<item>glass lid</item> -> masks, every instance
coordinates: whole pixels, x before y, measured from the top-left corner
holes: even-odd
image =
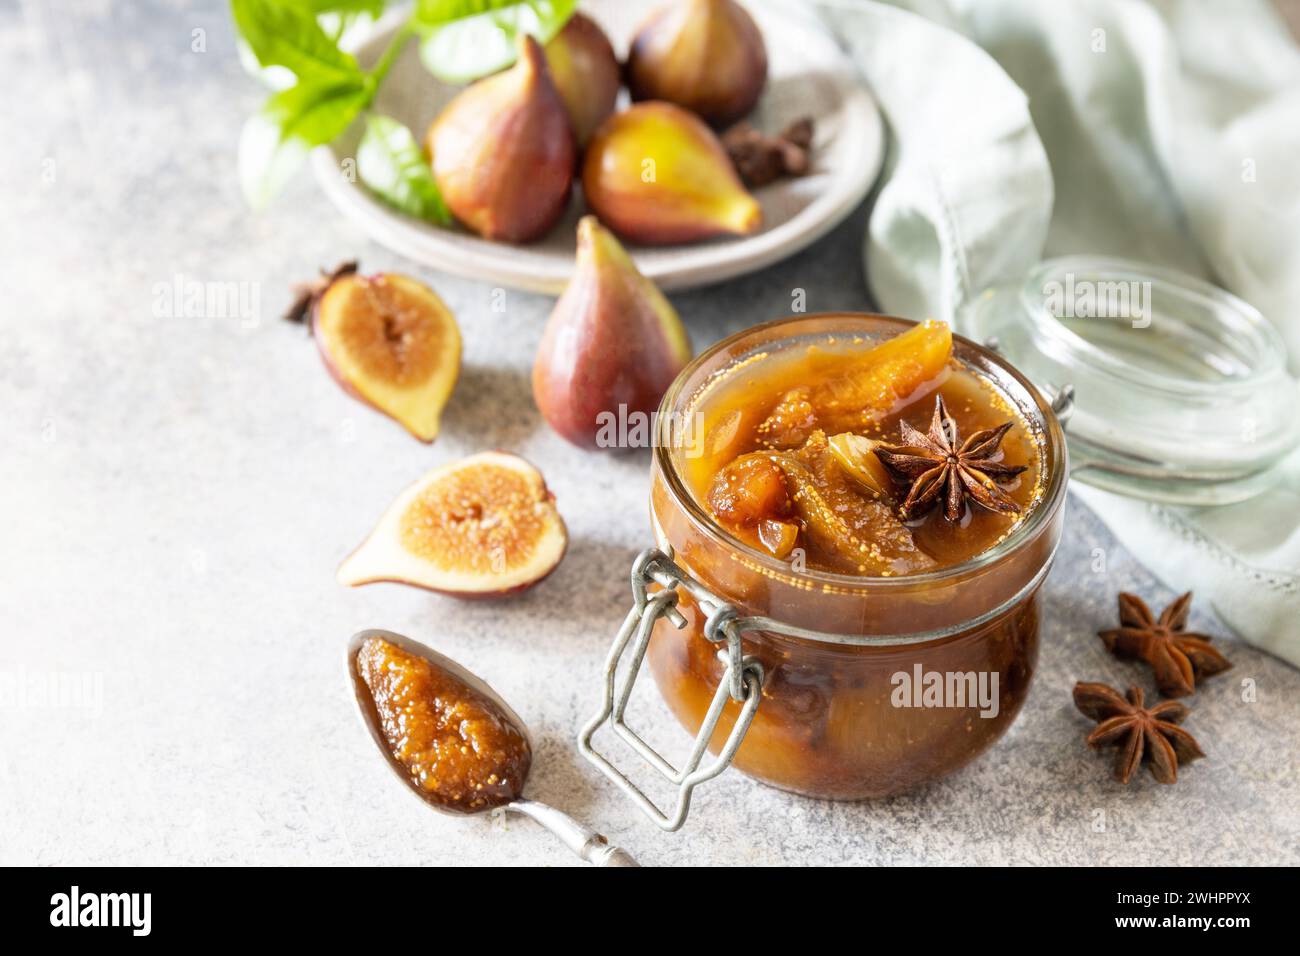
[[[1130,496],[1178,503],[1219,504],[1242,500],[1260,492],[1275,479],[1277,467],[1300,443],[1300,386],[1287,372],[1285,346],[1279,334],[1256,309],[1221,289],[1186,274],[1130,261],[1081,256],[1045,260],[1021,284],[987,290],[959,318],[957,331],[997,349],[1051,397],[1061,396],[1074,478]]]

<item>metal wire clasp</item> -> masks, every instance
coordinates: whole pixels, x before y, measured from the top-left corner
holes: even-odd
[[[647,816],[665,831],[677,831],[686,820],[693,790],[699,784],[719,775],[730,764],[755,714],[761,695],[763,668],[756,658],[744,656],[737,610],[703,587],[661,550],[653,547],[642,552],[632,566],[631,581],[634,603],[614,641],[606,660],[603,708],[583,728],[578,737],[578,750],[638,805]],[[665,617],[679,630],[688,622],[677,608],[678,588],[685,588],[706,615],[705,638],[724,646],[717,652],[725,670],[684,765],[679,770],[640,737],[625,721],[625,710],[643,662],[656,621]],[[592,747],[592,737],[607,720],[618,735],[657,772],[677,788],[677,802],[672,814],[665,813],[611,761]],[[718,756],[704,768],[699,767],[729,697],[742,705],[740,714]],[[617,671],[630,644],[631,652],[622,685],[617,686]],[[649,593],[650,584],[660,585],[661,590]]]

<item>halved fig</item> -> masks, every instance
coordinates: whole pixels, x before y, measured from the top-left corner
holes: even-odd
[[[541,581],[558,565],[567,548],[567,530],[539,471],[522,458],[507,452],[484,452],[435,468],[403,491],[387,510],[368,538],[338,569],[338,581],[351,586],[381,582],[401,583],[465,597],[496,596],[523,590]]]
[[[447,306],[430,288],[415,279],[396,273],[360,275],[351,263],[305,291],[289,317],[307,317],[326,366],[345,390],[393,419],[422,441],[432,442],[439,431],[441,415],[459,375],[462,339],[456,322]]]

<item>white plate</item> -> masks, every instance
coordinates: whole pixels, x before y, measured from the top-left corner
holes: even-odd
[[[763,207],[764,228],[752,236],[685,245],[628,247],[641,271],[665,289],[700,286],[755,271],[803,249],[843,220],[867,194],[879,171],[884,151],[883,125],[876,103],[831,35],[808,15],[787,7],[748,0],[745,4],[766,36],[770,64],[768,86],[751,120],[761,129],[774,132],[800,116],[812,115],[815,122],[813,169],[809,175],[768,185],[754,192]],[[360,123],[332,145],[315,150],[312,167],[331,202],[381,244],[435,270],[518,289],[559,293],[573,270],[576,220],[586,211],[579,190],[562,220],[543,238],[523,246],[485,240],[457,228],[443,229],[401,214],[381,202],[343,172],[352,168]],[[421,142],[430,123],[459,89],[436,80],[421,66],[414,41],[407,46],[376,97],[375,109],[409,126]],[[640,22],[664,0],[587,0],[580,8],[603,27],[621,58]],[[405,13],[386,16],[355,49],[362,63],[374,62]]]

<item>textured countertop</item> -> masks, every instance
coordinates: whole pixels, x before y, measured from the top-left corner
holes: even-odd
[[[237,64],[224,4],[54,1],[0,6],[0,78],[6,91],[6,148],[0,152],[0,396],[5,438],[0,471],[0,863],[572,863],[575,859],[529,822],[445,818],[426,811],[394,782],[351,712],[342,649],[351,632],[371,625],[405,632],[462,661],[494,685],[529,722],[538,745],[529,794],[571,811],[652,864],[901,863],[1300,863],[1300,673],[1223,635],[1234,669],[1202,686],[1187,723],[1209,755],[1168,789],[1144,774],[1127,789],[1109,779],[1110,760],[1084,751],[1088,722],[1073,710],[1068,692],[1077,679],[1150,683],[1136,666],[1110,659],[1093,633],[1113,621],[1116,590],[1133,589],[1161,604],[1171,596],[1074,500],[1064,542],[1048,584],[1040,669],[1022,716],[1001,743],[970,768],[914,794],[869,804],[835,804],[792,797],[729,773],[700,790],[684,833],[661,835],[575,754],[574,732],[597,705],[602,658],[628,603],[627,564],[647,543],[647,456],[580,454],[550,432],[533,409],[527,375],[550,300],[511,291],[504,314],[491,310],[491,288],[412,269],[436,287],[461,319],[466,363],[437,445],[425,447],[339,391],[300,328],[279,321],[290,281],[353,255],[368,269],[410,269],[343,222],[306,176],[263,216],[245,210],[232,172],[238,126],[260,97]],[[542,467],[572,533],[569,557],[543,586],[510,601],[468,604],[386,584],[350,591],[335,584],[333,570],[399,490],[430,466],[491,446],[517,451]],[[808,252],[742,281],[673,297],[699,348],[748,324],[788,313],[794,289],[806,290],[809,311],[867,306],[858,257],[863,211]],[[224,317],[167,302],[187,282],[238,282],[248,308]],[[649,688],[633,702],[648,734],[681,754],[688,740]],[[1223,628],[1198,606],[1192,624],[1220,635]],[[194,30],[205,30],[206,52],[192,52]]]

